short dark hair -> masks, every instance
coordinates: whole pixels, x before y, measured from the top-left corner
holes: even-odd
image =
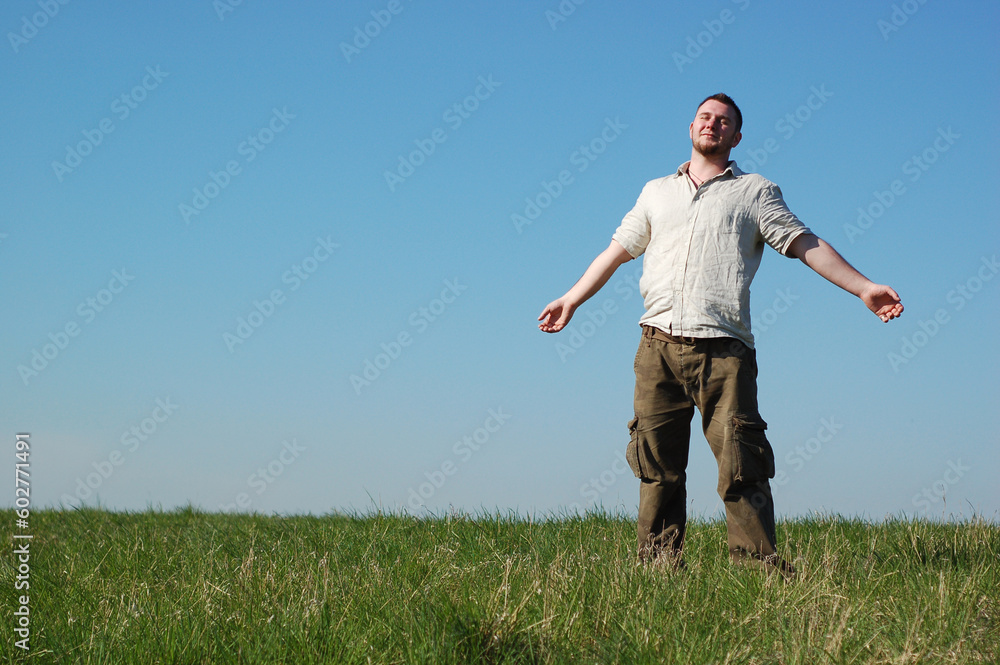
[[[740,132],[743,122],[742,114],[739,108],[733,100],[733,99],[726,94],[720,92],[705,98],[698,106],[699,109],[707,101],[712,100],[720,102],[730,107],[734,110],[736,118],[736,133]]]

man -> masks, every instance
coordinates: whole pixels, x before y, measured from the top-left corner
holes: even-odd
[[[831,246],[810,232],[785,205],[778,187],[759,175],[742,172],[728,156],[741,139],[742,112],[728,95],[719,93],[702,101],[690,126],[691,158],[672,175],[647,182],[632,210],[624,218],[607,249],[596,258],[579,281],[565,295],[546,306],[538,318],[540,331],[554,333],[563,329],[581,304],[594,295],[622,264],[645,253],[640,287],[646,311],[640,322],[643,332],[635,362],[635,417],[629,423],[631,439],[626,453],[635,475],[641,480],[638,519],[639,556],[641,560],[659,559],[680,568],[686,518],[685,470],[687,466],[691,420],[696,406],[702,415],[702,427],[719,467],[718,491],[726,508],[729,550],[732,561],[792,575],[795,570],[778,556],[769,479],[774,476],[774,457],[757,404],[757,369],[749,316],[749,286],[759,265],[765,243],[787,257],[797,258],[834,284],[857,296],[885,323],[904,311],[898,295],[888,286],[873,283],[848,264]]]

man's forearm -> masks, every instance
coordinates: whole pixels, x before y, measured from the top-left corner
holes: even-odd
[[[811,233],[797,236],[786,251],[789,256],[797,257],[809,267],[829,281],[861,299],[869,309],[879,317],[884,323],[900,316],[903,311],[903,306],[897,293],[890,286],[874,283],[855,269],[827,243]]]
[[[607,283],[618,267],[632,258],[617,242],[613,241],[611,245],[595,258],[584,274],[566,294],[564,298],[573,304],[573,306],[578,306],[594,295]]]
[[[820,238],[812,234],[803,234],[796,238],[793,242],[790,252],[813,270],[832,283],[859,297],[866,286],[872,282],[853,267],[830,245]]]
[[[540,330],[549,333],[559,332],[568,324],[577,308],[603,287],[619,266],[633,258],[617,241],[612,240],[608,248],[596,257],[584,274],[566,294],[549,304],[538,317]]]

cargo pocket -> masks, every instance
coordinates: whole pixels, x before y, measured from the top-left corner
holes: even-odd
[[[733,476],[734,480],[747,483],[764,481],[775,476],[775,463],[773,451],[765,435],[767,425],[759,416],[753,417],[735,415],[732,421],[732,451],[734,463]]]
[[[637,426],[638,422],[638,418],[634,418],[629,421],[628,426],[630,436],[630,440],[626,449],[626,459],[629,466],[637,478],[642,478],[641,468],[639,463],[638,446],[638,431]]]

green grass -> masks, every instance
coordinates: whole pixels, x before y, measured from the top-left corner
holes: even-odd
[[[950,525],[917,521],[867,522],[836,517],[780,522],[781,551],[799,567],[799,578],[791,582],[728,564],[724,523],[699,521],[689,524],[683,572],[635,564],[633,520],[601,514],[536,521],[510,516],[416,518],[397,515],[294,517],[211,514],[194,511],[125,513],[86,509],[77,511],[38,511],[31,514],[31,650],[27,656],[13,646],[14,580],[14,557],[7,553],[0,566],[4,621],[3,662],[72,663],[705,663],[843,664],[852,663],[1000,663],[1000,527],[980,520]],[[2,511],[4,542],[11,544],[12,510]]]

